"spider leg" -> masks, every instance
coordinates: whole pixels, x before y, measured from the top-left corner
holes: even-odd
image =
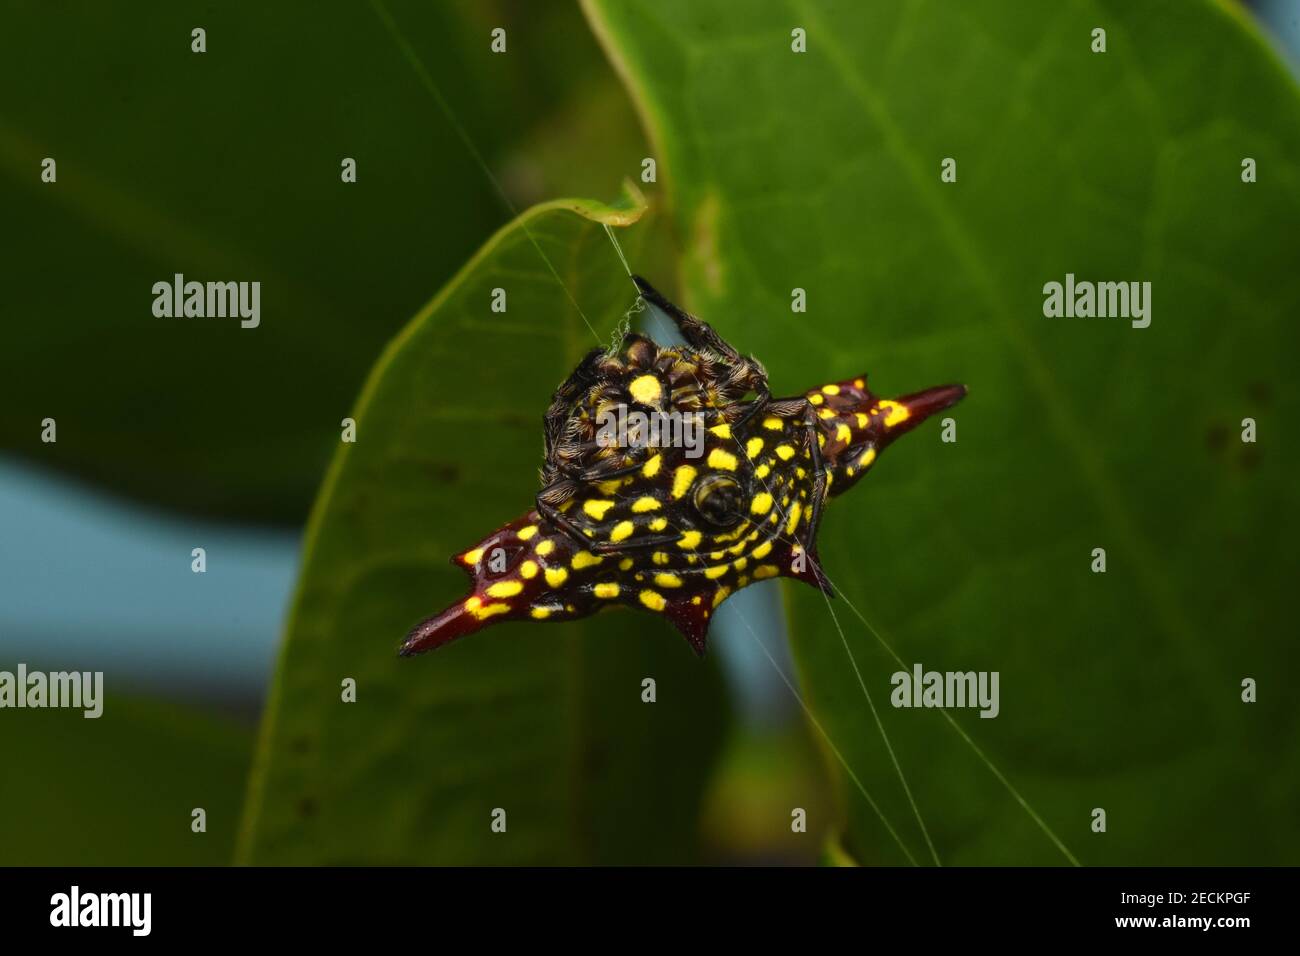
[[[609,459],[581,469],[577,463],[588,458],[588,453],[597,448],[596,444],[588,443],[576,451],[572,456],[577,461],[571,460],[567,456],[563,459],[556,458],[555,469],[565,477],[575,482],[584,484],[606,480],[631,474],[642,467],[643,461],[634,461],[629,464],[611,468],[607,463]]]
[[[823,506],[828,494],[828,471],[821,454],[820,445],[817,441],[819,426],[814,406],[805,400],[804,416],[806,428],[806,441],[809,447],[814,478],[810,507],[805,552],[815,573],[818,586],[829,596],[833,596],[830,585],[820,567],[820,562],[816,553],[816,537],[818,532]]]
[[[806,407],[809,403],[805,397],[777,399],[771,402],[769,407],[772,414],[777,417],[788,418],[798,415],[806,415]]]
[[[681,536],[673,534],[674,535],[659,535],[620,542],[602,542],[591,545],[590,550],[594,553],[603,554],[650,549],[672,544],[678,541]]]
[[[536,502],[538,513],[576,543],[596,554],[604,554],[647,549],[673,543],[678,540],[678,535],[660,535],[627,542],[595,542],[555,506],[544,500],[539,493]]]
[[[811,546],[815,541],[824,502],[827,497],[827,469],[821,455],[820,445],[817,440],[818,430],[818,421],[815,408],[811,403],[806,403],[804,415],[806,428],[806,442],[809,448],[814,476],[814,481],[809,522],[808,538]]]
[[[543,417],[546,463],[554,467],[555,463],[551,461],[553,449],[562,432],[563,426],[568,417],[572,404],[596,379],[595,368],[596,364],[605,354],[603,349],[595,348],[588,353],[568,377],[554,392],[551,403]]]
[[[756,398],[747,404],[745,410],[731,423],[733,427],[738,428],[742,427],[752,418],[767,408],[771,398],[771,394],[765,381],[755,388]]]
[[[634,462],[633,464],[610,470],[601,470],[598,465],[578,473],[577,479],[583,482],[601,481],[630,474],[642,468],[642,462]]]
[[[623,542],[597,542],[588,536],[571,520],[546,498],[547,493],[560,486],[563,482],[555,482],[537,495],[536,506],[540,515],[579,545],[593,553],[602,554],[649,549],[674,543],[680,539],[677,534],[659,535]]]
[[[700,350],[706,349],[719,353],[732,363],[739,363],[747,361],[711,327],[673,304],[642,277],[633,275],[633,281],[643,298],[663,311],[674,321],[683,337],[691,347]]]
[[[543,496],[547,489],[543,489],[537,496],[535,502],[539,514],[563,533],[585,548],[591,546],[592,542],[580,529],[555,506],[546,501]]]
[[[743,369],[736,384],[745,386],[743,394],[752,391],[758,396],[732,424],[742,425],[767,406],[770,396],[766,373],[761,364],[751,358],[742,355],[719,335],[712,327],[681,309],[667,299],[640,276],[633,276],[633,280],[644,298],[666,313],[673,320],[688,345],[695,349],[712,351],[722,356],[724,360]]]

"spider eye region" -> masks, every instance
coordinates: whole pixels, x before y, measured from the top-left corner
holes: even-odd
[[[715,528],[724,529],[732,528],[744,517],[743,506],[746,496],[743,488],[737,479],[728,475],[714,475],[709,476],[698,483],[693,498],[694,509],[704,521]]]

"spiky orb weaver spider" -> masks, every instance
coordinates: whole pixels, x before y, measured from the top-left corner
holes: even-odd
[[[473,593],[414,627],[400,648],[401,655],[419,654],[503,620],[566,621],[618,604],[662,614],[680,630],[696,653],[704,654],[709,621],[725,599],[753,582],[784,575],[831,593],[816,552],[816,536],[826,501],[856,485],[892,441],[965,396],[965,385],[944,385],[889,400],[874,397],[863,376],[819,386],[793,398],[772,399],[763,365],[738,352],[704,322],[676,307],[638,276],[633,278],[642,296],[673,320],[686,344],[661,347],[639,333],[628,332],[615,350],[592,350],[555,393],[543,420],[545,456],[534,508],[451,559],[470,574]],[[702,419],[704,445],[689,448],[639,442],[614,444],[598,440],[599,421],[617,405],[658,414],[673,412]]]

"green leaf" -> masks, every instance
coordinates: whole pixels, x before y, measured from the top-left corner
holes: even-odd
[[[592,113],[591,90],[618,86],[572,6],[466,2],[214,4],[199,11],[155,0],[126,16],[103,5],[83,5],[52,19],[42,3],[7,4],[0,44],[0,87],[24,92],[0,102],[0,184],[8,242],[5,290],[0,446],[155,504],[231,518],[297,523],[304,518],[349,406],[375,356],[409,317],[512,214],[456,131],[461,125],[517,209],[556,195],[613,193],[647,153],[628,103],[607,98]],[[237,319],[154,317],[152,287],[179,273],[194,281],[260,281],[260,325],[242,330]],[[575,129],[598,131],[564,154],[537,148]],[[511,33],[509,55],[492,54],[489,31],[499,25]],[[399,40],[442,94],[456,123],[440,109]],[[58,421],[59,443],[41,444],[41,422],[47,416]],[[207,30],[207,53],[191,52],[191,30]],[[356,183],[340,181],[344,157],[357,160]],[[45,157],[57,162],[57,182],[40,181]],[[555,68],[556,37],[567,37],[562,70]]]
[[[412,624],[465,595],[466,577],[448,558],[532,506],[541,448],[540,416],[554,389],[592,346],[608,342],[636,295],[604,230],[638,221],[645,206],[629,193],[617,207],[571,199],[538,205],[496,234],[388,348],[375,367],[357,406],[357,441],[338,450],[308,527],[304,566],[266,720],[239,859],[255,863],[644,863],[689,861],[695,848],[698,804],[722,731],[724,705],[718,673],[700,662],[672,627],[649,614],[615,612],[571,624],[503,624],[422,657],[399,660],[395,650]],[[641,703],[641,681],[655,678],[659,703]],[[505,314],[489,310],[494,287],[507,290]],[[341,703],[340,683],[356,680],[357,702]],[[489,830],[495,808],[506,810],[506,834]],[[633,228],[628,253],[644,261],[637,248],[648,226]]]
[[[108,697],[98,718],[87,719],[77,710],[6,710],[0,723],[0,753],[8,766],[0,782],[0,866],[138,866],[221,865],[228,862],[234,845],[243,786],[250,760],[250,730],[177,705],[133,698]],[[206,833],[192,831],[192,811],[197,807],[206,811]]]
[[[874,391],[887,397],[955,379],[972,393],[954,412],[959,441],[942,444],[938,425],[925,426],[884,453],[867,482],[827,509],[820,554],[837,590],[842,639],[820,595],[793,589],[792,635],[804,690],[820,723],[917,861],[933,861],[846,653],[850,647],[943,863],[1064,863],[1069,859],[938,711],[891,708],[891,674],[918,662],[935,671],[999,671],[1001,715],[985,721],[966,709],[951,715],[1063,843],[1085,864],[1280,863],[1297,859],[1297,723],[1294,710],[1294,543],[1300,531],[1292,421],[1300,414],[1293,377],[1300,279],[1294,260],[1300,225],[1300,106],[1294,84],[1234,6],[1196,2],[983,2],[759,3],[738,15],[684,0],[589,1],[585,9],[644,115],[672,199],[690,307],[767,365],[777,395],[869,371]],[[1152,326],[1137,330],[1123,320],[1044,318],[1043,286],[1070,273],[1090,281],[1151,281]],[[845,809],[843,855],[867,864],[907,859],[837,761]],[[1258,421],[1258,444],[1239,441],[1244,417]],[[1259,681],[1259,703],[1241,702],[1244,677]],[[1242,157],[1258,161],[1259,182],[1241,182]],[[808,313],[791,313],[793,288],[807,290]],[[1107,52],[1091,53],[1093,28],[1107,29]],[[940,181],[943,158],[957,159],[957,182]],[[807,30],[807,53],[791,52],[792,29]],[[1107,833],[1091,832],[1093,808],[1107,810]],[[898,653],[890,655],[850,607],[850,602]],[[1096,547],[1108,552],[1107,573],[1089,571]]]

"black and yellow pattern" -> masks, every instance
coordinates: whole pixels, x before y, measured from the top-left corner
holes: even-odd
[[[426,651],[499,620],[567,621],[618,603],[663,614],[679,628],[696,651],[703,654],[710,619],[725,599],[754,581],[785,575],[830,591],[816,555],[816,533],[825,501],[859,481],[887,445],[934,413],[964,397],[964,386],[943,386],[893,400],[875,399],[862,377],[821,386],[795,398],[772,400],[761,364],[736,352],[706,324],[676,308],[639,278],[642,295],[673,318],[687,344],[661,348],[643,336],[629,332],[616,352],[592,351],[558,390],[544,419],[546,454],[536,508],[452,559],[473,577],[473,594],[414,628],[401,648],[404,655]],[[695,448],[636,442],[609,445],[600,441],[599,423],[621,407],[650,414],[674,412],[699,416],[704,442]]]

